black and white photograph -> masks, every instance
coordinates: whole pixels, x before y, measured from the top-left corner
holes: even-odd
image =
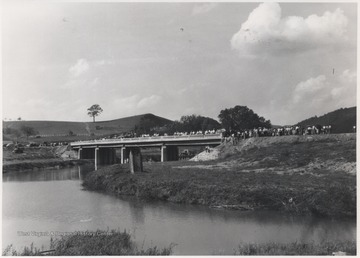
[[[2,167],[2,199],[1,243],[3,256],[151,256],[156,255],[251,256],[330,256],[357,255],[357,190],[356,141],[358,1],[284,2],[165,1],[35,0],[1,0],[1,7]]]

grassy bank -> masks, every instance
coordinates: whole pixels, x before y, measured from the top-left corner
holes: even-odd
[[[130,195],[149,200],[161,200],[179,203],[199,204],[219,208],[244,209],[268,209],[297,214],[307,214],[330,217],[356,217],[356,177],[352,172],[356,156],[355,139],[347,139],[342,142],[336,141],[302,142],[297,144],[284,142],[258,147],[243,149],[239,152],[232,150],[238,146],[221,147],[223,153],[227,153],[223,159],[204,162],[173,162],[144,164],[145,173],[130,175],[128,165],[114,165],[89,173],[84,181],[84,185],[87,189],[107,192],[117,195]]]
[[[144,250],[139,248],[133,243],[129,234],[125,232],[114,231],[108,232],[102,231],[90,232],[96,235],[82,235],[63,237],[57,240],[51,242],[51,247],[50,252],[45,252],[31,245],[20,251],[15,250],[11,245],[6,247],[2,254],[4,256],[42,256],[46,255],[57,256],[80,256],[101,255],[105,256],[112,255],[172,255],[172,245],[166,248],[160,249],[155,246]],[[356,241],[347,241],[345,242],[324,242],[319,244],[309,243],[298,243],[296,242],[284,244],[274,243],[265,243],[261,244],[247,243],[240,244],[234,251],[233,255],[346,255],[356,255]]]
[[[94,161],[88,160],[78,160],[74,158],[74,153],[71,152],[67,146],[59,146],[55,147],[24,147],[22,153],[14,153],[13,148],[3,148],[3,173],[15,171],[19,171],[37,169],[51,168],[55,168],[70,167],[70,166],[87,164]],[[66,158],[62,157],[66,155]]]
[[[170,255],[172,251],[172,247],[170,247],[159,249],[155,246],[144,250],[137,247],[135,243],[131,240],[131,236],[126,232],[115,231],[115,230],[107,232],[99,230],[95,232],[88,231],[68,236],[64,236],[58,239],[51,241],[50,248],[51,252],[45,252],[33,246],[27,247],[20,251],[18,251],[10,245],[3,251],[3,256],[38,256],[42,255],[61,256],[76,256],[99,255],[105,256],[110,255]]]

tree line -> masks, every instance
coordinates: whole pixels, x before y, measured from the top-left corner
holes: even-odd
[[[271,128],[271,122],[260,116],[246,106],[240,106],[238,105],[232,108],[228,108],[221,110],[218,116],[220,122],[217,121],[211,118],[193,114],[194,115],[186,115],[181,117],[180,119],[166,125],[160,126],[153,121],[145,116],[141,119],[140,123],[135,127],[134,131],[137,135],[146,134],[163,133],[172,134],[176,132],[183,132],[200,131],[215,130],[223,128],[228,132],[237,131],[262,127],[263,128]]]
[[[260,116],[246,106],[240,106],[238,105],[232,108],[226,108],[220,111],[218,117],[220,122],[219,122],[212,118],[194,114],[181,116],[180,120],[174,121],[170,123],[166,123],[158,117],[148,114],[142,117],[131,133],[135,135],[148,134],[173,134],[176,132],[192,132],[212,130],[216,130],[222,128],[229,132],[236,131],[241,131],[261,127],[271,128],[271,122]],[[12,135],[17,137],[24,136],[29,137],[37,134],[34,128],[27,126],[23,126],[18,130],[11,128],[3,128],[3,134]],[[97,104],[93,104],[88,110],[88,115],[93,118],[93,122],[95,122],[95,117],[101,114],[104,110]],[[68,134],[71,135],[76,135],[70,130]]]

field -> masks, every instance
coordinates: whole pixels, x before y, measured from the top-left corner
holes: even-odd
[[[104,191],[117,195],[131,195],[150,200],[161,200],[180,203],[200,204],[216,208],[243,209],[268,209],[291,213],[332,217],[356,217],[356,139],[354,134],[347,135],[323,136],[308,138],[304,136],[290,137],[254,138],[242,141],[236,146],[225,144],[218,147],[220,156],[217,160],[198,162],[184,161],[144,164],[145,173],[130,174],[128,166],[117,164],[89,173],[84,182],[84,186],[91,190]]]

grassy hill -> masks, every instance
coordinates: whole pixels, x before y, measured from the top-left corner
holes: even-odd
[[[356,124],[356,107],[352,107],[350,108],[343,108],[330,112],[319,117],[315,116],[302,121],[298,123],[298,124],[302,126],[313,125],[331,125],[332,127],[332,133],[347,133],[352,132],[354,124],[355,126]]]
[[[134,130],[135,126],[139,126],[144,119],[151,120],[153,125],[162,126],[173,121],[170,120],[150,114],[144,114],[140,115],[128,117],[108,121],[92,122],[77,122],[55,121],[3,121],[3,129],[9,128],[19,130],[23,126],[31,127],[42,137],[52,137],[56,136],[61,137],[69,135],[70,131],[75,135],[79,137],[84,136],[98,136],[125,133]],[[9,137],[4,135],[4,139]]]

